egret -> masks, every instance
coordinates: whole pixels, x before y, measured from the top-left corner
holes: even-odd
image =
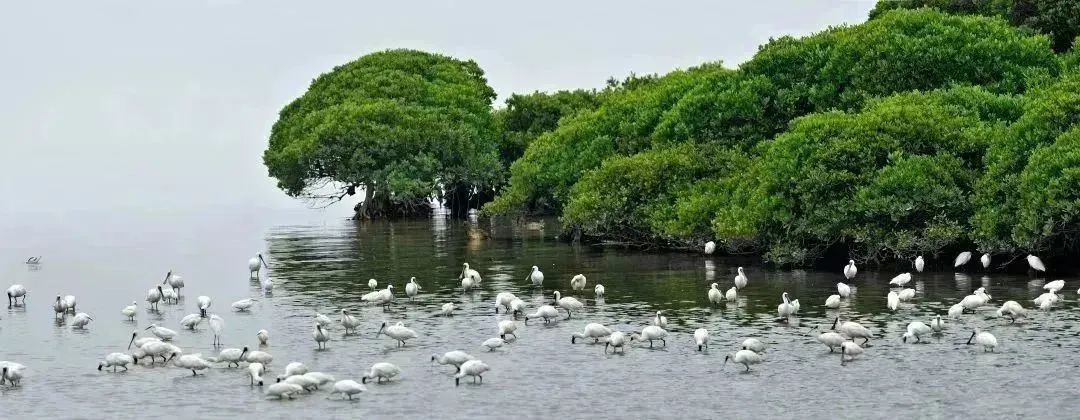
[[[555,307],[550,305],[541,305],[533,314],[525,316],[525,323],[527,324],[529,318],[543,318],[545,323],[549,323],[550,319],[558,319],[557,311]]]
[[[756,338],[747,338],[740,344],[744,350],[749,350],[759,354],[764,352],[766,348],[763,342]]]
[[[453,312],[456,308],[455,304],[451,302],[447,302],[441,306],[440,315],[447,317],[452,316]]]
[[[269,336],[268,331],[264,329],[263,330],[259,330],[256,335],[259,341],[261,346],[265,346],[268,344]]]
[[[180,321],[180,325],[186,328],[191,330],[195,330],[196,326],[201,322],[202,318],[199,314],[190,314],[183,317]]]
[[[59,315],[62,317],[67,311],[66,303],[64,301],[62,297],[58,295],[53,305],[53,310],[54,308],[55,315]]]
[[[840,295],[834,294],[828,297],[825,302],[826,308],[833,309],[839,308],[841,301]]]
[[[498,333],[500,337],[505,340],[507,335],[512,335],[517,338],[516,334],[517,324],[512,320],[503,320],[498,323]]]
[[[612,331],[610,328],[598,323],[589,323],[584,328],[583,332],[579,333],[576,332],[572,334],[572,344],[576,343],[576,339],[581,339],[594,338],[594,343],[598,343],[600,339],[611,335]]]
[[[9,302],[9,306],[17,306],[19,303],[18,298],[21,297],[23,298],[22,304],[25,305],[26,290],[24,286],[20,284],[14,284],[7,289],[7,294]]]
[[[261,363],[256,362],[248,364],[248,374],[251,381],[252,387],[257,381],[259,386],[263,386],[263,380],[261,375],[265,372],[265,366]]]
[[[576,310],[580,310],[584,308],[584,304],[579,301],[575,298],[571,297],[561,297],[560,291],[555,291],[554,294],[555,302],[557,306],[562,308],[567,311],[569,320],[572,316],[572,311]]]
[[[652,321],[652,325],[658,326],[662,328],[667,328],[667,318],[662,315],[662,311],[657,311]]]
[[[631,334],[630,341],[638,340],[645,341],[649,341],[650,345],[652,349],[654,340],[660,340],[666,348],[666,341],[665,339],[668,334],[666,330],[658,326],[652,325],[644,327],[640,333],[635,333]]]
[[[1010,300],[1005,302],[998,310],[997,313],[999,317],[1008,316],[1011,320],[1011,322],[1015,322],[1016,318],[1021,318],[1026,317],[1026,311],[1018,302]]]
[[[940,315],[936,315],[931,321],[930,326],[934,333],[941,333],[944,329],[944,323]]]
[[[726,291],[725,295],[725,299],[729,301],[735,301],[737,297],[737,288],[733,286]]]
[[[931,327],[920,321],[913,321],[907,325],[907,331],[902,335],[902,340],[906,343],[909,338],[914,338],[918,342],[922,341],[920,336],[930,334],[932,330]]]
[[[998,343],[995,336],[988,332],[982,331],[978,328],[975,328],[971,336],[967,342],[968,345],[972,344],[972,339],[979,345],[983,346],[984,352],[993,352]]]
[[[265,390],[265,395],[282,399],[286,398],[292,399],[294,395],[303,392],[303,388],[301,386],[289,383],[279,382],[271,385]]]
[[[703,347],[707,349],[710,336],[709,338],[709,331],[705,328],[700,328],[695,330],[693,335],[698,349],[698,351],[702,351]]]
[[[482,384],[482,374],[490,370],[490,367],[486,364],[479,360],[470,360],[461,365],[461,366],[455,377],[455,386],[460,385],[460,378],[467,376],[472,376],[475,382],[476,378],[479,378],[479,383]]]
[[[903,273],[896,276],[890,280],[889,284],[901,287],[905,286],[906,284],[910,282],[912,277],[910,273]]]
[[[795,309],[789,301],[787,292],[782,292],[782,303],[778,305],[777,310],[778,316],[785,319],[794,313]]]
[[[133,321],[135,316],[137,312],[137,302],[133,301],[132,304],[127,306],[122,309],[121,313],[130,320]]]
[[[495,309],[496,313],[498,313],[500,307],[504,307],[509,312],[511,303],[517,298],[513,293],[505,292],[501,292],[496,295],[495,304],[496,308]]]
[[[406,284],[405,291],[410,300],[413,300],[418,293],[421,289],[420,285],[416,281],[416,277],[411,277],[409,282]]]
[[[215,314],[211,314],[209,318],[209,324],[210,328],[213,333],[214,342],[212,344],[221,346],[221,333],[223,329],[225,324],[223,318]]]
[[[271,354],[261,351],[249,351],[244,359],[249,363],[258,363],[264,365],[268,365],[272,362],[273,358]]]
[[[366,387],[352,380],[342,380],[336,382],[333,387],[331,394],[341,394],[351,400],[353,395],[366,391]]]
[[[325,349],[325,344],[329,339],[329,335],[326,330],[324,330],[322,325],[315,323],[314,326],[315,327],[312,333],[313,339],[317,344],[317,348],[321,349]]]
[[[361,325],[361,321],[355,317],[349,314],[347,310],[343,309],[341,311],[341,317],[340,321],[343,326],[345,330],[346,335],[351,332],[355,332],[356,328]]]
[[[332,322],[329,317],[316,311],[314,317],[314,322],[318,324],[323,327],[329,327]]]
[[[249,279],[254,278],[258,278],[262,267],[269,268],[265,261],[261,253],[257,253],[254,257],[250,258],[248,262],[249,275]]]
[[[458,372],[462,364],[470,360],[474,360],[474,357],[463,351],[449,351],[440,356],[432,353],[431,360],[442,365],[453,365]]]
[[[1029,254],[1026,259],[1030,267],[1034,270],[1040,272],[1045,272],[1046,268],[1042,261],[1039,257]]]
[[[857,356],[864,353],[864,349],[857,344],[851,341],[846,341],[841,344],[841,366],[845,365],[847,361],[852,360]]]
[[[168,341],[175,337],[177,334],[176,332],[170,329],[158,326],[156,324],[152,324],[144,330],[150,330],[152,334],[159,338],[160,340],[164,341]]]
[[[867,344],[872,335],[869,329],[856,322],[848,321],[840,322],[840,317],[836,317],[832,329],[836,330],[839,333],[853,340],[857,338],[864,338],[863,345]]]
[[[917,256],[914,262],[914,268],[915,266],[917,272],[923,272],[925,266],[925,262],[923,257],[920,255],[921,256]]]
[[[844,336],[834,331],[827,331],[820,334],[815,339],[829,348],[830,353],[834,352],[835,347],[841,346],[843,342],[847,340]]]
[[[493,351],[501,347],[505,344],[505,340],[501,338],[497,337],[486,339],[482,344],[483,347],[488,347],[489,351]]]
[[[211,305],[211,299],[207,296],[198,296],[196,300],[198,307],[200,311],[200,315],[203,317],[207,317],[206,311]]]
[[[991,261],[991,255],[988,253],[984,253],[980,258],[981,265],[982,265],[984,269],[988,269],[990,267]]]
[[[406,344],[406,340],[416,338],[419,336],[415,331],[404,326],[403,322],[399,322],[389,327],[388,324],[385,320],[381,325],[379,331],[377,332],[376,337],[385,331],[385,334],[399,342],[402,347]]]
[[[704,252],[706,255],[710,255],[714,253],[716,248],[716,243],[713,241],[709,241],[705,243],[704,248]]]
[[[230,366],[234,364],[238,367],[240,362],[244,360],[244,357],[248,350],[246,346],[241,349],[233,348],[227,348],[222,350],[216,358],[208,358],[209,361],[214,362],[226,362]]]
[[[723,297],[723,293],[718,289],[718,283],[712,283],[707,293],[707,297],[710,303],[714,304],[718,304],[722,301]]]
[[[395,365],[390,363],[380,362],[372,365],[368,373],[362,377],[362,382],[366,384],[366,380],[375,380],[378,384],[385,378],[388,382],[400,374],[400,368]]]
[[[571,279],[570,284],[572,290],[583,290],[585,287],[587,282],[586,277],[582,274],[577,274]]]
[[[378,284],[376,280],[377,279],[371,278],[373,279],[369,279],[368,283],[368,287],[372,290],[374,291],[377,288]]]
[[[740,350],[736,352],[727,354],[722,364],[722,368],[726,365],[727,361],[731,359],[734,363],[743,364],[746,368],[746,372],[750,372],[750,365],[761,363],[764,359],[762,355],[749,350]]]
[[[531,282],[532,287],[541,287],[544,279],[544,274],[539,270],[537,266],[532,266],[530,273],[526,279]]]
[[[954,261],[954,268],[957,268],[966,265],[970,260],[972,256],[972,253],[968,251],[964,251],[957,255]]]
[[[185,285],[184,281],[182,277],[178,275],[174,275],[171,270],[167,274],[162,284],[168,283],[171,288],[178,297],[182,289]]]
[[[737,289],[741,289],[746,287],[748,280],[745,274],[743,267],[737,267],[737,274],[734,280],[734,285]]]
[[[597,299],[600,299],[604,297],[605,291],[605,287],[601,284],[597,284],[594,288],[594,293]]]
[[[188,354],[186,355],[181,355],[174,363],[175,366],[182,368],[192,370],[193,376],[197,375],[197,370],[204,370],[210,368],[210,363],[197,354]]]
[[[257,300],[252,298],[245,298],[232,303],[231,306],[235,311],[239,311],[241,312],[246,311],[252,307]]]
[[[161,286],[157,286],[149,290],[147,296],[146,300],[153,309],[157,311],[157,305],[161,300],[163,295]]]
[[[851,288],[846,284],[842,282],[838,282],[836,286],[837,286],[837,290],[840,297],[845,298],[849,298],[851,294]]]
[[[25,374],[26,367],[23,365],[18,363],[6,361],[0,361],[0,385],[3,385],[6,381],[11,383],[11,386],[18,386]]]
[[[72,323],[72,328],[76,328],[83,329],[89,322],[93,320],[88,314],[84,313],[79,313],[74,316]]]
[[[897,294],[900,301],[906,301],[910,300],[914,298],[916,294],[916,290],[911,288],[905,288],[900,290]]]
[[[458,279],[471,278],[473,286],[478,286],[482,283],[482,279],[478,271],[471,269],[468,263],[463,263],[463,268],[461,273]]]
[[[127,354],[118,352],[114,352],[107,355],[103,361],[99,362],[98,370],[100,371],[104,368],[112,368],[114,373],[117,367],[122,367],[126,372],[128,369],[127,365],[134,363],[134,358]]]
[[[849,263],[845,267],[843,271],[846,279],[851,280],[856,276],[858,270],[855,264],[854,260],[849,260]],[[841,293],[842,297],[844,295]]]
[[[1060,292],[1065,286],[1065,280],[1056,280],[1046,283],[1043,287],[1044,289],[1056,293]]]
[[[621,349],[625,353],[625,346],[628,340],[626,333],[620,331],[616,331],[611,334],[605,346],[605,355],[609,346],[613,348],[612,352],[614,353],[615,351]]]

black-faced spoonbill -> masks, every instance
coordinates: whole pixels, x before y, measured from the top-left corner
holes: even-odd
[[[490,351],[494,351],[502,346],[506,343],[504,339],[497,337],[486,339],[482,344],[483,347],[487,347]]]
[[[303,387],[289,383],[279,382],[271,385],[266,389],[265,394],[269,397],[276,397],[279,399],[287,398],[292,399],[294,395],[303,392]]]
[[[405,290],[406,294],[410,300],[413,300],[418,293],[419,290],[421,290],[421,286],[416,282],[416,277],[411,277],[409,282],[406,285]]]
[[[381,383],[383,379],[389,381],[400,374],[401,371],[399,367],[393,364],[384,362],[380,362],[372,365],[368,373],[362,377],[362,383],[366,383],[367,380],[374,380],[378,383]]]
[[[449,351],[440,356],[432,353],[431,360],[442,365],[453,365],[455,368],[455,372],[460,371],[460,365],[475,358],[467,353],[462,351]]]
[[[649,341],[649,347],[652,348],[654,340],[658,340],[662,342],[665,348],[666,346],[666,341],[665,339],[668,334],[666,330],[658,326],[652,325],[644,327],[640,333],[635,333],[631,334],[630,339],[632,343],[634,340]]]
[[[666,317],[662,315],[662,311],[657,311],[654,317],[651,321],[652,325],[658,326],[662,328],[666,328],[668,323]]]
[[[347,335],[351,332],[355,332],[356,328],[361,325],[361,321],[357,318],[349,314],[347,310],[343,309],[341,311],[341,317],[340,321],[343,326],[345,330],[345,334]]]
[[[226,362],[229,367],[235,364],[238,369],[239,363],[244,360],[244,356],[248,351],[248,347],[244,346],[242,349],[232,348],[223,349],[216,358],[212,357],[207,359],[208,361],[215,362]]]
[[[265,368],[263,364],[255,362],[248,365],[248,374],[250,378],[252,387],[257,381],[259,386],[263,386],[263,379],[261,375],[265,372]]]
[[[403,322],[399,322],[391,326],[384,320],[381,325],[379,330],[376,335],[377,338],[378,335],[383,333],[399,342],[401,347],[406,344],[406,340],[410,339],[417,338],[418,334],[413,330],[404,326]]]
[[[972,253],[968,251],[964,251],[957,255],[954,261],[954,268],[958,268],[963,266],[967,264],[970,260],[972,256]]]
[[[1030,267],[1037,272],[1045,272],[1046,268],[1042,261],[1039,257],[1029,254],[1026,259]]]
[[[857,356],[864,353],[864,349],[860,346],[852,341],[846,341],[841,344],[841,366],[845,365],[847,361],[852,360]]]
[[[467,376],[472,376],[475,384],[477,378],[479,378],[479,383],[482,384],[483,379],[482,374],[490,370],[490,367],[486,364],[479,360],[470,360],[462,364],[455,376],[455,386],[460,385],[460,378]]]
[[[256,336],[260,343],[260,346],[264,346],[268,345],[269,337],[268,331],[264,329],[263,330],[259,330],[256,335]]]
[[[997,313],[999,317],[1008,316],[1011,320],[1011,322],[1015,322],[1017,318],[1021,318],[1026,317],[1027,311],[1018,302],[1010,300],[1005,302],[998,310]]]
[[[734,363],[743,364],[746,368],[745,372],[750,372],[750,364],[756,364],[760,363],[764,360],[761,354],[748,350],[740,350],[736,352],[727,354],[722,364],[722,368],[725,366],[728,360],[732,360]]]
[[[25,299],[27,291],[23,285],[19,284],[14,284],[8,288],[6,292],[8,297],[9,303],[9,307],[13,306],[17,306],[19,303],[18,297],[22,297],[23,300],[21,304],[25,305]]]
[[[366,387],[352,380],[341,380],[334,384],[331,394],[341,394],[351,400],[353,395],[358,394],[367,390]]]
[[[3,385],[7,381],[11,383],[11,386],[18,386],[25,374],[26,367],[23,365],[18,363],[5,361],[0,361],[0,381],[0,385]]]
[[[224,328],[225,324],[224,320],[219,316],[215,314],[211,314],[209,318],[209,325],[212,332],[214,340],[213,344],[217,346],[221,346],[221,334]]]
[[[584,309],[584,304],[575,298],[571,297],[562,297],[559,291],[555,291],[554,294],[555,302],[558,307],[562,308],[567,311],[568,315],[568,319],[572,318],[572,311]]]
[[[906,343],[909,338],[914,338],[916,343],[921,342],[921,336],[930,334],[932,331],[931,327],[920,321],[915,321],[907,324],[907,330],[902,337],[902,341]]]
[[[998,343],[995,336],[988,332],[982,331],[978,328],[975,329],[967,342],[968,345],[972,344],[973,339],[978,345],[983,346],[984,352],[993,352]]]
[[[850,280],[856,277],[858,271],[856,266],[854,260],[849,260],[849,263],[844,267],[843,272],[846,279]],[[843,296],[843,293],[840,294]]]
[[[589,323],[584,328],[583,332],[580,333],[576,332],[572,334],[572,344],[576,343],[576,339],[582,339],[593,338],[595,343],[599,343],[600,338],[608,337],[613,332],[610,328],[598,323]]]
[[[498,323],[498,333],[500,337],[505,340],[507,335],[513,335],[515,339],[517,338],[516,334],[517,324],[512,320],[503,320]]]
[[[709,288],[707,293],[707,297],[709,302],[714,305],[721,303],[723,296],[722,292],[718,288],[718,283],[712,283]]]
[[[709,338],[709,331],[705,328],[700,328],[695,330],[693,335],[697,346],[698,351],[702,351],[702,349],[708,347]]]
[[[734,280],[734,286],[738,289],[745,288],[748,283],[748,279],[744,271],[743,267],[737,267],[737,274]]]
[[[87,325],[93,320],[88,314],[84,313],[79,313],[74,316],[72,323],[72,328],[83,329]]]
[[[200,314],[203,318],[207,316],[206,310],[211,306],[212,301],[210,297],[206,296],[198,296],[196,300],[198,309],[200,310]]]
[[[127,306],[122,309],[121,313],[131,321],[134,321],[134,318],[137,313],[137,302],[133,301],[131,305]]]
[[[914,266],[917,272],[921,273],[922,272],[923,272],[925,266],[925,262],[922,256],[920,255],[921,256],[917,256],[914,262]]]
[[[322,349],[326,349],[326,344],[329,340],[329,335],[325,329],[324,330],[321,324],[315,323],[314,326],[315,327],[312,333],[313,339],[317,344],[317,348]]]
[[[167,283],[171,287],[178,297],[180,296],[182,289],[185,285],[184,281],[182,277],[178,275],[174,275],[171,270],[167,274],[163,283],[163,284]]]
[[[463,268],[461,274],[459,275],[459,279],[469,278],[474,286],[479,286],[482,282],[482,278],[478,271],[471,268],[468,263],[463,263]]]
[[[115,372],[117,367],[122,367],[126,372],[128,369],[127,364],[133,364],[134,360],[130,355],[123,353],[115,352],[107,355],[104,360],[99,363],[98,369],[100,372],[104,368],[112,368],[113,372]]]
[[[157,310],[157,304],[161,301],[163,296],[163,292],[160,285],[153,288],[148,291],[146,300],[150,306],[153,310]]]
[[[248,262],[249,275],[249,279],[254,278],[258,278],[262,267],[269,268],[265,261],[261,253],[257,253],[255,257],[250,258]]]
[[[242,312],[246,311],[252,307],[257,300],[252,298],[247,298],[232,302],[231,307],[236,311]]]
[[[526,326],[529,318],[543,318],[545,323],[549,323],[551,319],[558,319],[557,309],[553,306],[549,305],[541,305],[533,314],[525,316],[525,320]]]
[[[586,277],[582,274],[577,274],[571,279],[570,284],[572,290],[582,290],[585,288],[587,281]]]
[[[537,266],[532,266],[530,273],[525,280],[529,281],[532,287],[541,287],[544,279],[544,274],[539,270]]]

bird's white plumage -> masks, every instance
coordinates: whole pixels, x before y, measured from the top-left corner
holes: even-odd
[[[734,286],[738,289],[745,288],[748,283],[748,279],[744,271],[743,267],[737,267],[737,274],[734,280]]]
[[[612,332],[610,328],[598,323],[588,323],[581,333],[576,332],[572,334],[572,343],[576,343],[576,339],[592,339],[597,343],[602,338],[610,336]]]
[[[826,308],[833,309],[839,308],[841,303],[841,297],[837,294],[833,294],[828,297],[825,302]]]
[[[957,256],[954,260],[954,268],[957,268],[967,264],[970,260],[972,256],[972,253],[968,251],[964,251],[957,255]]]
[[[851,280],[856,276],[858,271],[856,266],[854,260],[849,260],[849,263],[845,267],[843,271],[846,279]],[[844,295],[841,293],[842,297]]]
[[[1044,264],[1040,258],[1036,256],[1029,254],[1026,259],[1030,267],[1034,270],[1041,272],[1045,272],[1046,268]]]
[[[582,274],[577,274],[571,279],[570,284],[572,290],[582,290],[585,288],[587,281],[586,277]]]
[[[923,272],[925,266],[925,262],[924,258],[920,255],[921,256],[917,256],[914,262],[914,266],[917,272]]]

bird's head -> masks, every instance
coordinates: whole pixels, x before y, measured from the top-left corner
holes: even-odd
[[[99,362],[99,364],[97,368],[97,370],[101,371],[103,367],[104,363],[105,362]]]
[[[366,382],[368,379],[368,377],[367,376],[363,376],[362,379],[362,384],[366,384]]]

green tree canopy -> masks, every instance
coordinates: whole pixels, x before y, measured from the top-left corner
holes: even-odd
[[[491,189],[502,175],[492,133],[490,107],[495,96],[477,63],[414,50],[389,50],[366,55],[316,78],[305,94],[284,107],[272,129],[264,160],[271,176],[277,178],[279,187],[291,196],[339,199],[361,188],[366,191],[362,216],[427,211],[426,200],[444,191]]]
[[[495,125],[500,134],[500,153],[504,164],[507,168],[514,161],[520,158],[527,146],[536,138],[542,134],[554,130],[563,117],[570,116],[582,111],[590,111],[596,109],[601,101],[601,92],[580,89],[571,91],[565,90],[551,93],[543,92],[535,92],[531,94],[512,94],[505,102],[505,107],[494,112]]]

